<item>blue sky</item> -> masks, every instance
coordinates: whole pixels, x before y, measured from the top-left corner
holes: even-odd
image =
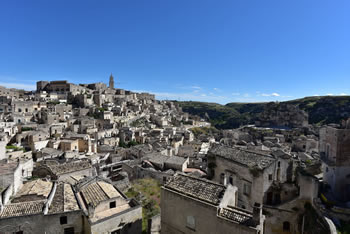
[[[224,0],[220,1],[192,0],[146,0],[76,1],[67,0],[53,1],[1,0],[0,5],[0,85],[30,89],[34,88],[36,80],[68,80],[75,83],[107,82],[111,71],[115,77],[117,87],[138,91],[146,91],[154,93],[161,99],[197,100],[223,103],[232,102],[251,102],[285,100],[314,95],[350,95],[350,1],[324,0]]]

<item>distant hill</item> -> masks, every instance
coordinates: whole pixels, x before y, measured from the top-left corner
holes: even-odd
[[[190,101],[182,102],[178,102],[185,112],[196,115],[198,115],[210,121],[212,125],[219,129],[223,129],[236,128],[242,125],[249,124],[254,124],[255,121],[259,119],[262,112],[269,111],[269,108],[275,108],[281,105],[290,104],[296,106],[307,113],[309,116],[309,123],[319,125],[333,123],[338,123],[343,119],[350,117],[350,96],[317,96],[313,97],[307,97],[299,99],[283,102],[250,103],[229,103],[225,105],[221,105],[216,103],[196,102]]]

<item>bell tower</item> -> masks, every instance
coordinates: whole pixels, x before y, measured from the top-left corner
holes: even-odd
[[[112,72],[109,78],[109,87],[110,89],[114,89],[114,78],[112,74]]]

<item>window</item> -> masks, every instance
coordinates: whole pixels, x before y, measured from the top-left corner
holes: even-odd
[[[111,234],[120,234],[122,232],[119,230],[114,230],[116,231],[112,231]]]
[[[281,163],[279,161],[278,163],[278,167],[280,167]]]
[[[14,232],[14,234],[23,234],[25,232],[21,231],[16,231],[18,232]]]
[[[64,234],[74,234],[74,227],[69,227],[71,228],[65,228],[64,230]]]
[[[110,202],[110,208],[115,208],[116,206],[116,202],[114,201],[112,202]]]
[[[286,220],[283,224],[283,231],[290,231],[290,223],[287,221]]]
[[[233,185],[233,177],[231,175],[229,178],[229,184]]]
[[[224,184],[225,175],[226,174],[222,173],[220,175],[220,184]]]
[[[273,180],[272,179],[272,174],[269,174],[268,177],[269,181]]]
[[[326,156],[328,159],[330,150],[330,145],[328,144],[327,143],[326,150]]]
[[[61,225],[66,224],[67,224],[67,216],[61,216],[60,219],[60,223]]]
[[[246,195],[250,195],[251,191],[251,185],[249,184],[244,184],[243,193]]]
[[[195,218],[192,216],[187,216],[187,222],[186,227],[191,228],[189,229],[195,230]]]

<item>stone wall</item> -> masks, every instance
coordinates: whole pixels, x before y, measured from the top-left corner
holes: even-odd
[[[132,208],[118,214],[112,217],[108,217],[108,219],[102,220],[92,224],[90,230],[85,230],[85,234],[108,234],[119,229],[121,234],[134,234],[141,233],[142,229],[142,206],[137,206],[139,207]]]
[[[257,233],[257,230],[224,219],[217,216],[217,209],[215,206],[201,202],[195,200],[173,192],[166,189],[162,188],[161,193],[161,234],[176,234],[180,233],[187,234],[199,233],[203,234],[208,233],[241,233],[239,234]],[[187,224],[189,220],[192,220],[192,225]]]
[[[81,211],[75,211],[77,212],[62,213],[64,214],[46,215],[41,214],[33,215],[29,215],[21,217],[17,217],[5,218],[0,219],[0,227],[5,227],[0,230],[6,233],[14,233],[19,231],[23,231],[23,233],[33,234],[44,233],[51,234],[64,233],[64,229],[73,227],[76,234],[84,234],[83,225],[83,217]],[[60,225],[60,216],[67,216],[67,224]]]
[[[5,159],[6,157],[6,142],[4,141],[0,141],[0,160]]]

